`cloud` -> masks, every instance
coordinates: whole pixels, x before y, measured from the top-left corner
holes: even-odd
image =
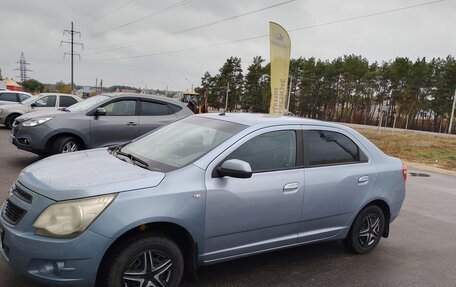
[[[142,87],[146,83],[149,88],[164,88],[162,82],[167,84],[171,90],[182,90],[190,88],[186,78],[198,85],[205,70],[214,75],[229,56],[241,56],[244,72],[256,54],[269,59],[268,37],[223,45],[148,57],[127,59],[122,58],[147,54],[156,54],[226,42],[268,33],[268,20],[280,22],[287,29],[294,29],[421,3],[427,1],[407,0],[398,1],[350,0],[345,1],[329,0],[300,0],[281,6],[236,19],[175,35],[169,34],[282,2],[285,0],[222,1],[218,0],[187,0],[188,3],[162,13],[155,12],[183,0],[136,0],[98,21],[92,21],[129,2],[128,0],[72,1],[11,1],[2,4],[0,34],[2,41],[0,64],[4,76],[17,77],[16,62],[23,50],[33,72],[29,76],[44,82],[70,81],[70,60],[62,54],[70,49],[68,45],[59,48],[60,40],[68,40],[68,35],[62,36],[63,29],[69,29],[71,20],[82,33],[82,39],[74,39],[84,43],[85,50],[75,49],[83,55],[81,61],[75,60],[75,83],[89,85],[102,78],[105,86],[120,84]],[[372,17],[291,32],[293,57],[315,57],[329,60],[345,54],[359,54],[373,61],[387,61],[401,55],[413,59],[419,57],[445,57],[456,52],[456,40],[451,31],[456,25],[456,18],[453,14],[456,4],[453,0]],[[116,30],[110,30],[118,26],[155,13],[156,15]],[[125,48],[93,55],[93,53],[124,45],[131,45]],[[148,38],[157,38],[142,44],[136,42]],[[105,31],[111,31],[96,37],[89,37]],[[100,60],[110,58],[115,60]]]

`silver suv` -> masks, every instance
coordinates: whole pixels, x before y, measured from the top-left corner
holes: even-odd
[[[58,111],[49,112],[35,112],[16,118],[13,127],[10,141],[20,149],[42,155],[55,154],[125,143],[163,125],[193,114],[184,104],[175,100],[162,97],[140,94],[124,94],[114,93],[95,96]]]
[[[327,240],[343,240],[347,247],[355,253],[367,253],[377,246],[381,238],[388,236],[390,223],[398,217],[405,195],[406,171],[400,160],[386,155],[356,131],[339,125],[312,120],[288,117],[274,118],[261,115],[241,114],[208,114],[192,116],[163,127],[126,145],[54,156],[35,163],[22,171],[2,209],[0,224],[3,253],[8,264],[18,272],[50,285],[127,287],[134,286],[178,286],[184,271],[193,274],[197,267],[278,249]]]

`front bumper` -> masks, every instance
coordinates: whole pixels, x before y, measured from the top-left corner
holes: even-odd
[[[14,145],[19,149],[32,152],[34,153],[41,154],[46,152],[46,144],[48,136],[53,130],[44,124],[33,127],[24,127],[20,124],[15,124],[17,125],[13,125],[10,138],[10,142]]]
[[[45,206],[53,202],[27,190],[33,197],[32,204],[28,204],[13,194],[8,200],[26,211],[22,219],[15,226],[5,219],[4,211],[6,202],[2,205],[2,216],[0,216],[0,227],[3,231],[0,252],[8,264],[18,273],[46,284],[57,286],[94,286],[99,265],[105,252],[112,242],[110,239],[88,230],[76,238],[64,239],[49,238],[35,235],[34,230],[31,226]]]

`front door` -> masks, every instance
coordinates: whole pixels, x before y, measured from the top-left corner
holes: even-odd
[[[92,116],[90,128],[92,148],[101,147],[125,143],[139,136],[139,128],[137,110],[137,99],[122,99],[102,105],[106,112],[106,115],[96,116]]]
[[[269,128],[258,131],[249,135],[220,155],[218,159],[209,166],[206,175],[207,196],[206,201],[206,214],[205,239],[203,261],[211,262],[238,255],[294,244],[297,240],[297,233],[302,203],[304,184],[304,173],[300,161],[300,154],[297,148],[297,143],[300,135],[295,126]],[[213,172],[215,168],[228,159],[238,159],[248,162],[251,166],[253,173],[252,177],[247,179],[228,177],[219,178]]]
[[[56,110],[57,106],[57,96],[55,95],[47,95],[49,96],[45,96],[38,98],[35,102],[30,105],[29,112],[42,111],[51,111]]]

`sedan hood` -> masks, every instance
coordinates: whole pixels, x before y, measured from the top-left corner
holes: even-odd
[[[25,168],[19,175],[18,181],[26,187],[37,193],[49,198],[57,201],[87,197],[158,186],[165,176],[164,173],[147,170],[121,160],[113,156],[105,149],[91,150],[53,156],[39,161]]]

